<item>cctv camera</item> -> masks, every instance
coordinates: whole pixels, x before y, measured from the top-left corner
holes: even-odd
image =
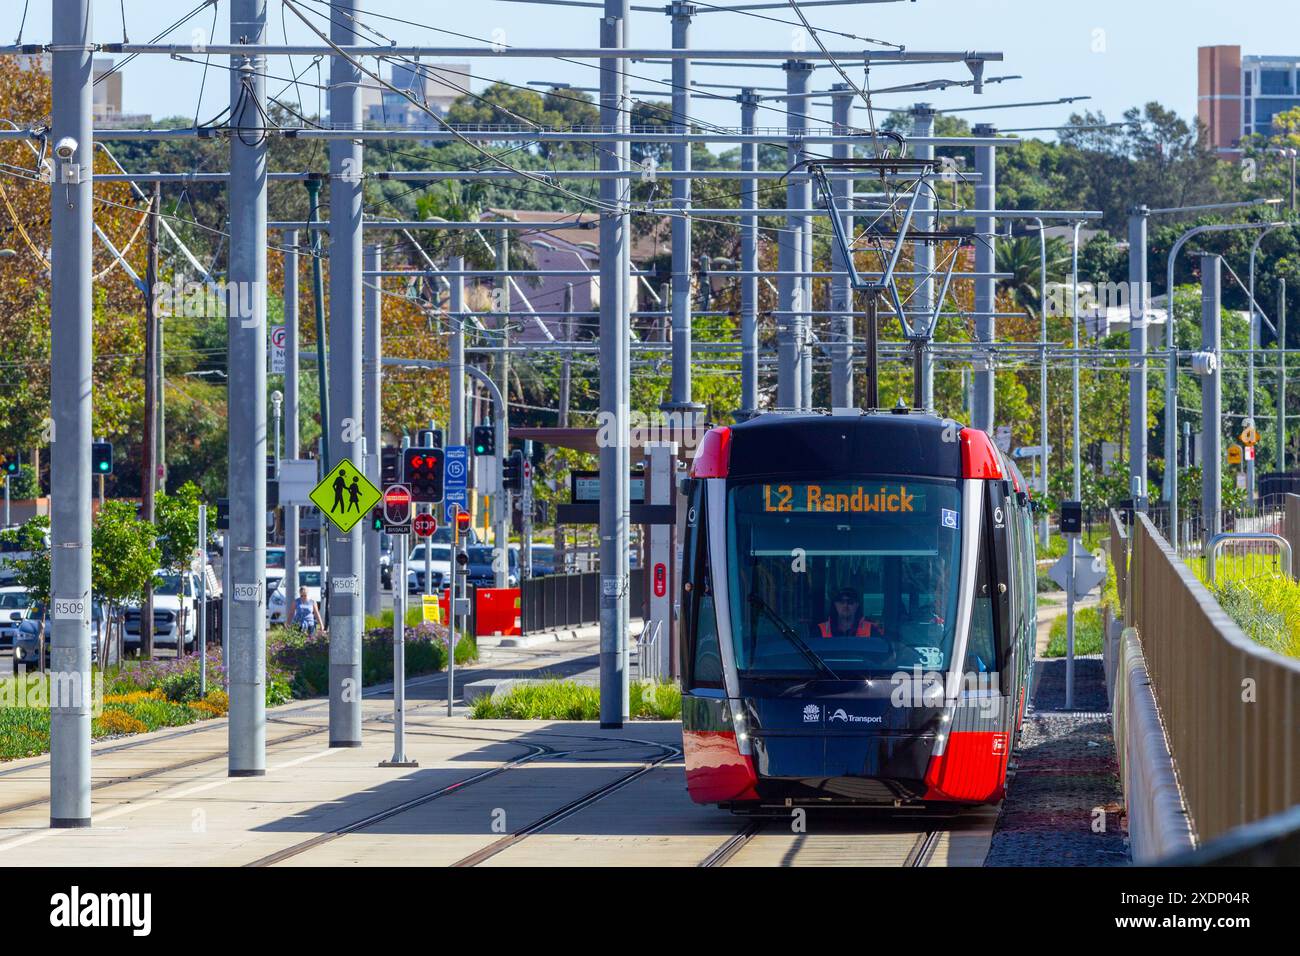
[[[72,159],[77,151],[79,145],[76,139],[70,136],[66,136],[59,139],[55,147],[55,153],[58,158],[65,161]]]

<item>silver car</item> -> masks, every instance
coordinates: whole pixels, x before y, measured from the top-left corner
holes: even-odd
[[[14,645],[14,667],[36,668],[40,666],[40,643],[43,634],[46,641],[45,654],[47,666],[49,658],[49,625],[43,608],[39,605],[29,605],[26,616],[18,624]],[[102,630],[101,605],[97,602],[92,602],[91,645],[92,663],[98,663],[98,641],[96,637]]]

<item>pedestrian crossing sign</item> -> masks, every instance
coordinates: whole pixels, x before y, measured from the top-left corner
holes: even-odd
[[[319,482],[310,494],[310,499],[339,530],[348,533],[382,498],[381,492],[367,477],[345,457]]]

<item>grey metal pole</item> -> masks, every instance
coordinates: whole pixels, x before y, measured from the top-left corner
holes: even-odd
[[[632,226],[630,212],[631,182],[620,178],[616,183],[621,211],[621,233],[625,240],[621,242],[620,291],[620,333],[617,339],[621,386],[618,393],[620,409],[630,409],[631,361],[630,315],[637,307],[638,300],[631,272]],[[622,679],[620,683],[621,716],[625,722],[630,716],[629,644],[630,624],[630,599],[627,592],[630,575],[629,547],[626,540],[630,513],[630,480],[620,478],[618,513],[623,514],[624,541],[617,554],[616,574],[624,584],[622,596],[618,604],[618,652],[622,661]],[[631,168],[631,142],[627,136],[631,129],[630,80],[625,67],[620,70],[620,111],[617,115],[617,128],[624,137],[618,146],[620,172]],[[631,470],[630,441],[622,441],[617,448],[619,476],[628,476]],[[630,47],[630,3],[625,1],[622,6],[620,47]]]
[[[1222,529],[1221,506],[1222,500],[1221,479],[1222,457],[1222,370],[1218,368],[1210,374],[1202,376],[1202,524],[1207,536],[1220,533]],[[1221,364],[1221,259],[1218,255],[1204,254],[1200,258],[1202,293],[1202,350],[1212,352]]]
[[[357,468],[363,451],[362,352],[362,147],[357,139],[330,140],[329,386],[331,413],[329,423],[330,469],[346,458]],[[360,523],[347,533],[329,529],[330,659],[329,740],[330,747],[361,747],[361,647],[363,632],[363,529]],[[335,55],[331,60],[329,101],[331,121],[336,127],[360,128],[362,73],[347,59]],[[340,0],[334,5],[330,31],[332,40],[340,45],[352,43],[355,35],[349,17],[360,12],[361,0]]]
[[[394,739],[393,754],[389,761],[380,761],[380,767],[417,767],[419,762],[408,759],[405,753],[405,656],[404,640],[406,591],[404,587],[400,588],[394,586],[393,591],[393,713]],[[407,535],[396,535],[394,545],[394,574],[404,578]]]
[[[494,587],[505,588],[508,583],[508,563],[509,531],[511,522],[510,495],[504,486],[504,470],[502,459],[509,455],[508,442],[509,415],[508,402],[510,387],[509,352],[504,350],[509,344],[509,315],[512,303],[508,276],[502,276],[497,293],[500,298],[498,305],[502,315],[500,327],[503,350],[497,357],[500,378],[499,387],[503,400],[498,410],[498,436],[501,440],[497,447],[498,459],[496,473],[498,479],[493,503],[494,513]],[[508,268],[508,233],[503,231],[497,234],[496,256],[497,268],[504,273]],[[607,288],[602,281],[602,292]]]
[[[1073,710],[1075,621],[1075,601],[1076,542],[1078,533],[1071,533],[1067,536],[1068,544],[1069,563],[1067,567],[1066,612],[1067,645],[1065,687],[1065,710]]]
[[[1045,497],[1048,492],[1049,448],[1047,349],[1048,341],[1047,310],[1047,267],[1045,226],[1042,219],[1035,217],[1039,233],[1040,259],[1039,294],[1040,328],[1041,351],[1040,356],[1040,421],[1039,425],[1041,492]],[[1040,532],[1041,545],[1045,548],[1050,544],[1050,516],[1044,508]]]
[[[995,405],[995,375],[985,362],[977,360],[974,369],[974,401],[971,420],[974,427],[990,432],[994,429]],[[982,343],[991,343],[995,340],[996,324],[992,315],[996,306],[996,281],[991,278],[981,278],[974,281],[974,299],[976,340]],[[991,145],[975,146],[976,171],[981,178],[975,187],[975,206],[981,210],[996,210],[996,148]],[[992,273],[996,266],[996,218],[987,216],[975,217],[975,270]],[[980,124],[973,129],[973,136],[992,137],[996,132],[990,124]]]
[[[207,505],[200,503],[198,510],[198,522],[197,535],[200,566],[196,629],[197,633],[197,650],[199,657],[200,689],[200,700],[207,697],[207,671],[206,667],[207,643]]]
[[[11,525],[11,500],[10,475],[6,472],[4,480],[4,527],[8,529]]]
[[[806,275],[798,280],[800,310],[797,348],[798,354],[799,407],[806,411],[812,408],[813,384],[812,319],[813,301],[811,277]],[[804,215],[793,218],[790,228],[798,228],[800,235],[797,246],[796,267],[809,274],[813,269],[813,217]],[[794,207],[802,209],[812,208],[812,183],[810,179],[800,178],[793,181],[793,191],[797,199]],[[798,114],[797,122],[801,130],[807,130],[811,100],[806,95],[786,103],[787,109]],[[795,77],[796,88],[803,94],[807,93],[814,68],[813,64],[798,60],[798,67],[790,71]],[[808,154],[801,137],[797,145],[798,159],[803,160]]]
[[[456,275],[450,279],[451,338],[450,342],[449,441],[450,445],[466,445],[464,347],[464,276]],[[456,256],[449,261],[452,272],[464,272],[464,257]]]
[[[1278,362],[1278,387],[1276,432],[1277,454],[1277,471],[1286,472],[1286,294],[1286,279],[1279,279],[1277,314],[1278,346],[1279,355]]]
[[[231,537],[228,529],[220,532],[222,556],[222,611],[221,656],[223,672],[223,690],[230,691],[230,659],[229,654],[232,607],[231,585],[232,573]]]
[[[836,274],[830,283],[831,310],[836,313],[832,321],[830,404],[832,408],[850,408],[854,405],[852,343],[854,335],[853,298],[847,261],[838,243],[832,243],[832,269]],[[848,84],[838,83],[832,86],[832,124],[837,131],[847,131],[851,124],[854,93]],[[854,182],[846,178],[831,181],[831,191],[835,207],[842,210],[850,208]],[[834,144],[831,155],[837,159],[849,159],[853,148],[847,142]],[[853,217],[845,213],[841,218],[847,235],[853,235]]]
[[[600,634],[600,725],[609,729],[624,725],[627,680],[626,635],[623,628],[627,599],[628,577],[623,570],[627,564],[629,475],[625,466],[628,424],[626,410],[622,405],[628,371],[620,338],[628,334],[628,314],[622,266],[629,237],[626,218],[617,208],[623,196],[619,180],[609,178],[600,180],[599,193],[603,208],[599,222],[601,296],[599,326],[602,348],[599,361],[600,418],[607,436],[599,448],[600,483],[599,548],[601,583],[599,610]],[[622,57],[612,56],[601,59],[600,118],[603,128],[626,128],[625,116],[621,112],[621,76],[627,65]],[[615,50],[622,47],[629,10],[628,0],[605,0],[600,29],[601,48]],[[618,174],[624,166],[622,152],[606,150],[600,156],[600,169]]]
[[[53,431],[51,437],[51,573],[50,826],[57,829],[90,826],[91,652],[90,610],[91,550],[90,462],[92,399],[92,194],[93,156],[91,109],[93,48],[90,0],[54,0],[52,11],[52,140],[57,143],[71,139],[77,146],[72,157],[56,161],[55,181],[51,188],[51,271],[61,279],[51,284],[51,395]]]
[[[1143,204],[1131,208],[1128,222],[1129,260],[1130,349],[1132,366],[1130,373],[1130,433],[1129,437],[1130,491],[1137,509],[1145,510],[1147,495],[1148,451],[1147,424],[1148,414],[1146,357],[1148,334],[1148,311],[1147,242],[1149,208]]]
[[[1081,486],[1081,430],[1080,361],[1078,355],[1080,344],[1080,319],[1079,315],[1078,278],[1079,233],[1082,225],[1082,221],[1075,221],[1073,231],[1072,256],[1072,322],[1074,355],[1071,361],[1072,379],[1072,490],[1073,500],[1080,501],[1082,497]]]
[[[363,304],[363,328],[364,332],[363,373],[364,434],[366,438],[366,473],[373,485],[380,487],[380,467],[382,444],[382,408],[381,401],[382,379],[382,278],[376,275],[364,281]],[[372,529],[367,520],[364,533],[364,549],[370,559],[365,562],[365,615],[377,617],[381,610],[381,585],[379,561],[381,532]],[[364,248],[364,269],[377,272],[382,268],[382,251],[378,244],[370,244]]]
[[[792,276],[780,276],[778,280],[778,308],[784,315],[778,317],[778,375],[777,408],[796,409],[801,408],[803,398],[801,353],[803,334],[802,318],[798,313],[808,307],[802,301],[802,283]],[[798,217],[787,215],[782,229],[777,232],[778,268],[781,272],[795,272],[802,268],[802,222]],[[800,161],[802,152],[800,136],[806,125],[804,99],[790,99],[787,115],[787,166],[792,167]],[[787,94],[793,96],[807,92],[807,82],[812,65],[795,59],[784,62]],[[790,179],[785,190],[788,208],[807,208],[795,179]]]
[[[689,214],[691,203],[691,181],[686,178],[674,178],[671,184],[672,206],[682,212],[671,219],[671,284],[672,344],[671,399],[660,406],[662,411],[680,414],[694,423],[694,413],[701,408],[692,402],[691,350],[692,320],[691,274],[692,268],[691,224]],[[689,132],[690,98],[690,59],[678,58],[671,63],[673,128],[681,133]],[[691,20],[697,8],[687,2],[674,2],[664,9],[671,19],[673,49],[688,48]],[[670,147],[673,170],[689,171],[691,167],[691,144],[679,140]]]
[[[572,355],[566,351],[562,357],[562,364],[559,388],[559,400],[557,425],[562,428],[569,427],[569,409],[571,398]],[[564,338],[566,342],[573,342],[574,283],[566,283],[563,300],[566,317],[564,321]]]
[[[924,410],[933,414],[934,408],[933,355],[928,342],[921,355],[921,392]],[[916,103],[911,110],[913,138],[929,137],[933,134],[935,110],[925,103]],[[917,229],[931,232],[934,228],[935,216],[925,214],[934,209],[935,196],[931,190],[922,187],[918,207]],[[928,242],[914,243],[914,271],[923,274],[933,272],[935,257],[934,247]],[[916,300],[918,310],[928,313],[934,310],[936,291],[934,281],[929,278],[918,278]],[[917,159],[934,160],[934,146],[927,143],[920,143],[913,149]]]
[[[284,319],[286,336],[284,390],[284,453],[287,458],[296,460],[300,453],[299,425],[300,397],[299,362],[298,230],[288,230],[281,235],[285,247],[283,278]],[[284,584],[287,610],[290,601],[297,595],[299,570],[300,514],[299,505],[289,504],[283,506],[285,529],[285,573]]]
[[[745,274],[740,280],[741,302],[741,418],[747,418],[757,414],[759,401],[758,394],[758,306],[759,294],[758,253],[759,239],[757,211],[759,207],[758,178],[742,180],[741,206],[747,213],[741,224],[741,267]],[[752,88],[745,88],[740,94],[742,132],[750,133],[754,130],[759,98]],[[741,144],[741,167],[744,172],[756,173],[758,169],[758,144],[751,142]]]
[[[228,665],[230,702],[228,771],[230,776],[259,776],[265,774],[265,528],[266,388],[267,361],[265,319],[266,283],[267,137],[263,130],[266,60],[265,56],[231,56],[231,123],[238,131],[230,139],[230,177],[228,185],[230,233],[229,280],[236,293],[228,306],[229,534],[226,561],[231,570],[231,587]],[[233,43],[261,43],[266,29],[266,0],[231,0],[230,30]]]

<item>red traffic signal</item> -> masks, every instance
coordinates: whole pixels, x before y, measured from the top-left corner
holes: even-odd
[[[459,511],[456,515],[455,523],[458,534],[462,536],[467,534],[471,527],[471,516],[469,512],[465,511]]]
[[[403,476],[405,484],[410,488],[412,500],[421,503],[437,503],[443,499],[443,485],[444,453],[442,449],[434,447],[405,448],[403,463]]]

